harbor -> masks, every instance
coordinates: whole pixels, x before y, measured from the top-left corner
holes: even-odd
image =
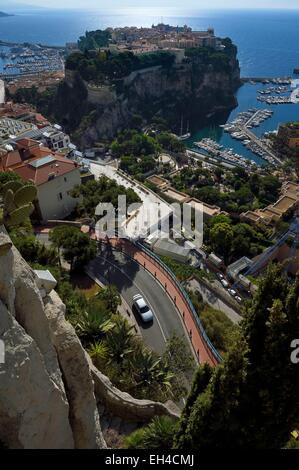
[[[257,91],[258,97],[257,95],[257,100],[262,103],[269,105],[292,104],[294,104],[293,95],[293,91],[290,83],[289,85],[285,85],[265,87]]]
[[[257,84],[261,83],[267,85],[265,84],[270,84],[287,85],[292,83],[292,77],[277,77],[279,78],[273,77],[244,77],[240,80],[244,83],[249,83],[254,85]]]
[[[200,142],[194,142],[194,145],[207,156],[223,162],[232,164],[232,166],[240,166],[244,168],[248,167],[249,161],[243,156],[234,152],[232,148],[228,149],[224,148],[223,146],[219,144],[215,141],[209,138],[200,140]]]
[[[257,155],[261,157],[270,164],[281,163],[269,146],[267,139],[258,138],[250,129],[259,127],[262,123],[268,119],[270,119],[273,114],[272,110],[263,109],[261,110],[253,108],[239,114],[237,116],[234,120],[222,126],[225,132],[229,133],[233,139],[237,139],[247,148]]]
[[[192,138],[187,141],[188,148],[193,151],[199,151],[199,147],[195,143],[201,142],[204,139],[208,138],[219,144],[225,149],[232,152],[235,155],[242,156],[245,161],[250,161],[261,167],[271,164],[275,166],[281,163],[273,153],[271,147],[269,136],[279,128],[280,122],[297,121],[299,113],[299,106],[295,99],[290,103],[275,105],[271,103],[266,108],[264,103],[256,98],[274,96],[278,98],[283,98],[285,94],[291,91],[293,98],[298,89],[289,86],[293,83],[292,79],[277,79],[273,78],[271,83],[263,83],[265,79],[260,79],[255,82],[249,80],[244,83],[238,91],[237,95],[238,103],[238,107],[233,110],[229,116],[220,116],[210,122],[203,128],[192,134]],[[267,90],[266,94],[259,92]],[[238,156],[236,160],[243,161]]]
[[[0,75],[2,79],[9,79],[12,77],[37,74],[45,72],[57,72],[64,71],[64,55],[62,50],[55,48],[49,48],[34,44],[18,45],[8,45],[0,42]]]
[[[259,127],[261,123],[271,118],[273,111],[269,110],[261,110],[252,108],[237,115],[235,119],[221,126],[225,132],[229,133],[233,139],[239,140],[243,145],[253,153],[259,156],[270,165],[274,165],[281,162],[272,151],[266,138],[259,138],[249,130],[255,127]],[[239,166],[246,167],[250,164],[250,160],[241,153],[235,152],[233,148],[227,148],[210,138],[205,138],[201,140],[193,142],[194,146],[204,152],[208,155],[216,158]],[[258,162],[256,166],[261,166]]]

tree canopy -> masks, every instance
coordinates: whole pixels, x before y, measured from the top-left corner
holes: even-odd
[[[159,51],[147,54],[137,55],[130,51],[126,51],[118,54],[112,54],[109,50],[103,51],[89,51],[85,49],[84,52],[77,52],[70,55],[66,61],[66,68],[74,71],[78,71],[84,80],[101,82],[107,79],[113,80],[117,79],[121,79],[127,76],[134,71],[155,66],[171,67],[175,60],[175,56],[171,53],[167,51]],[[89,37],[86,42],[93,40]]]
[[[91,50],[99,48],[108,46],[109,42],[111,38],[111,33],[107,30],[98,30],[94,31],[87,31],[83,37],[82,35],[79,39],[78,44],[79,49],[84,52],[86,50]]]
[[[96,255],[96,244],[88,235],[81,232],[79,228],[65,225],[54,227],[54,229],[50,232],[49,238],[52,243],[59,251],[62,250],[64,259],[69,262],[71,271],[84,265],[94,258]]]
[[[289,434],[299,423],[299,402],[298,398],[299,382],[298,368],[291,362],[291,342],[299,336],[299,275],[294,285],[289,285],[281,267],[276,265],[269,268],[265,277],[261,280],[258,291],[252,302],[247,306],[244,319],[232,345],[222,364],[212,370],[208,365],[200,366],[180,422],[180,428],[176,436],[175,444],[179,449],[256,448],[280,448],[285,445],[289,438]]]
[[[136,157],[152,155],[157,153],[161,148],[157,142],[154,138],[138,132],[134,130],[126,130],[126,131],[119,133],[118,137],[112,142],[111,147],[112,152],[115,157],[128,156],[134,156]]]
[[[245,223],[237,223],[233,224],[232,220],[228,217],[224,215],[214,216],[206,225],[206,228],[204,234],[204,240],[206,245],[212,249],[215,253],[224,258],[226,263],[228,263],[235,259],[245,256],[253,257],[256,256],[270,246],[272,242],[268,238],[268,233],[266,228],[261,227],[259,228],[251,226]]]
[[[80,216],[85,216],[94,217],[96,208],[99,203],[111,203],[116,209],[118,206],[118,195],[125,195],[127,199],[127,205],[140,202],[139,196],[135,193],[133,189],[129,188],[128,189],[116,183],[116,181],[111,180],[104,176],[95,181],[90,181],[83,185],[77,186],[72,192],[72,197],[81,197],[82,199],[77,208],[77,211]]]

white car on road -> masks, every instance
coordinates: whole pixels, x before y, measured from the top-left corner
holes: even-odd
[[[224,279],[221,279],[221,284],[222,284],[224,288],[228,288],[229,287],[229,283]]]
[[[139,294],[138,294],[133,297],[133,306],[142,320],[143,322],[148,323],[152,322],[154,318],[153,314],[151,310],[145,301],[143,297]]]
[[[230,294],[231,295],[234,297],[235,297],[237,296],[237,292],[233,289],[228,289],[228,291]]]

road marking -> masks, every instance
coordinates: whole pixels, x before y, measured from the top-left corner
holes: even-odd
[[[97,255],[97,257],[102,259],[107,263],[108,263],[119,271],[130,280],[135,287],[141,292],[149,307],[151,308],[152,312],[155,312],[155,309],[152,308],[151,304],[147,299],[146,295],[144,294],[142,289],[139,287],[138,287],[137,283],[130,278],[123,270],[124,269],[120,268],[116,265],[107,259],[99,255]],[[167,341],[167,338],[164,332],[161,324],[156,314],[155,313],[155,318],[159,327],[161,331],[162,336],[166,344]]]
[[[163,284],[148,270],[140,263],[131,256],[128,254],[124,252],[120,252],[112,246],[112,250],[118,254],[122,255],[124,258],[128,258],[129,261],[138,265],[145,272],[156,282],[157,282],[160,287],[166,294],[168,298],[172,304],[175,310],[182,327],[185,335],[185,339],[186,339],[191,351],[191,353],[194,357],[195,361],[198,362],[198,358],[194,348],[190,337],[185,323],[184,322],[183,318],[179,311],[170,294],[168,291],[165,291]],[[163,331],[161,327],[160,327],[162,332]]]

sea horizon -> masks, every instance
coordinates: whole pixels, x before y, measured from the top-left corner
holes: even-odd
[[[102,9],[98,10],[90,9],[39,9],[20,11],[15,16],[0,18],[0,40],[37,43],[59,46],[63,46],[68,42],[74,42],[87,31],[109,27],[126,26],[149,26],[162,22],[181,26],[186,24],[197,30],[213,27],[217,36],[231,38],[238,48],[238,55],[242,77],[275,77],[292,76],[294,67],[299,67],[299,52],[297,46],[299,42],[299,10],[290,11],[272,10],[203,10],[199,13],[190,16],[165,16],[165,9],[155,9],[155,15],[150,15],[153,9],[148,8],[140,13],[140,9],[120,9],[114,10]],[[193,140],[198,140],[203,137],[211,137],[223,144],[245,154],[250,158],[256,161],[261,161],[261,159],[242,147],[240,143],[234,140],[216,125],[211,125],[194,133]],[[298,114],[298,105],[283,105],[275,107],[274,116],[260,127],[263,132],[276,129],[280,122],[295,119]],[[254,106],[261,107],[256,100],[256,94],[258,87],[253,87],[249,84],[240,88],[237,94],[239,105],[231,114],[231,118],[239,112]]]
[[[17,10],[15,16],[0,18],[0,40],[39,43],[59,46],[63,46],[67,42],[74,42],[87,31],[109,27],[126,26],[150,26],[162,21],[174,25],[182,25],[187,24],[195,30],[199,30],[214,27],[216,36],[224,37],[229,36],[237,46],[242,76],[290,76],[294,68],[299,66],[299,53],[297,45],[299,41],[299,10],[264,10],[260,9],[204,10],[186,10],[184,16],[170,15],[171,11],[176,13],[183,10],[165,8],[121,9],[37,9]],[[14,10],[7,9],[8,14]]]

